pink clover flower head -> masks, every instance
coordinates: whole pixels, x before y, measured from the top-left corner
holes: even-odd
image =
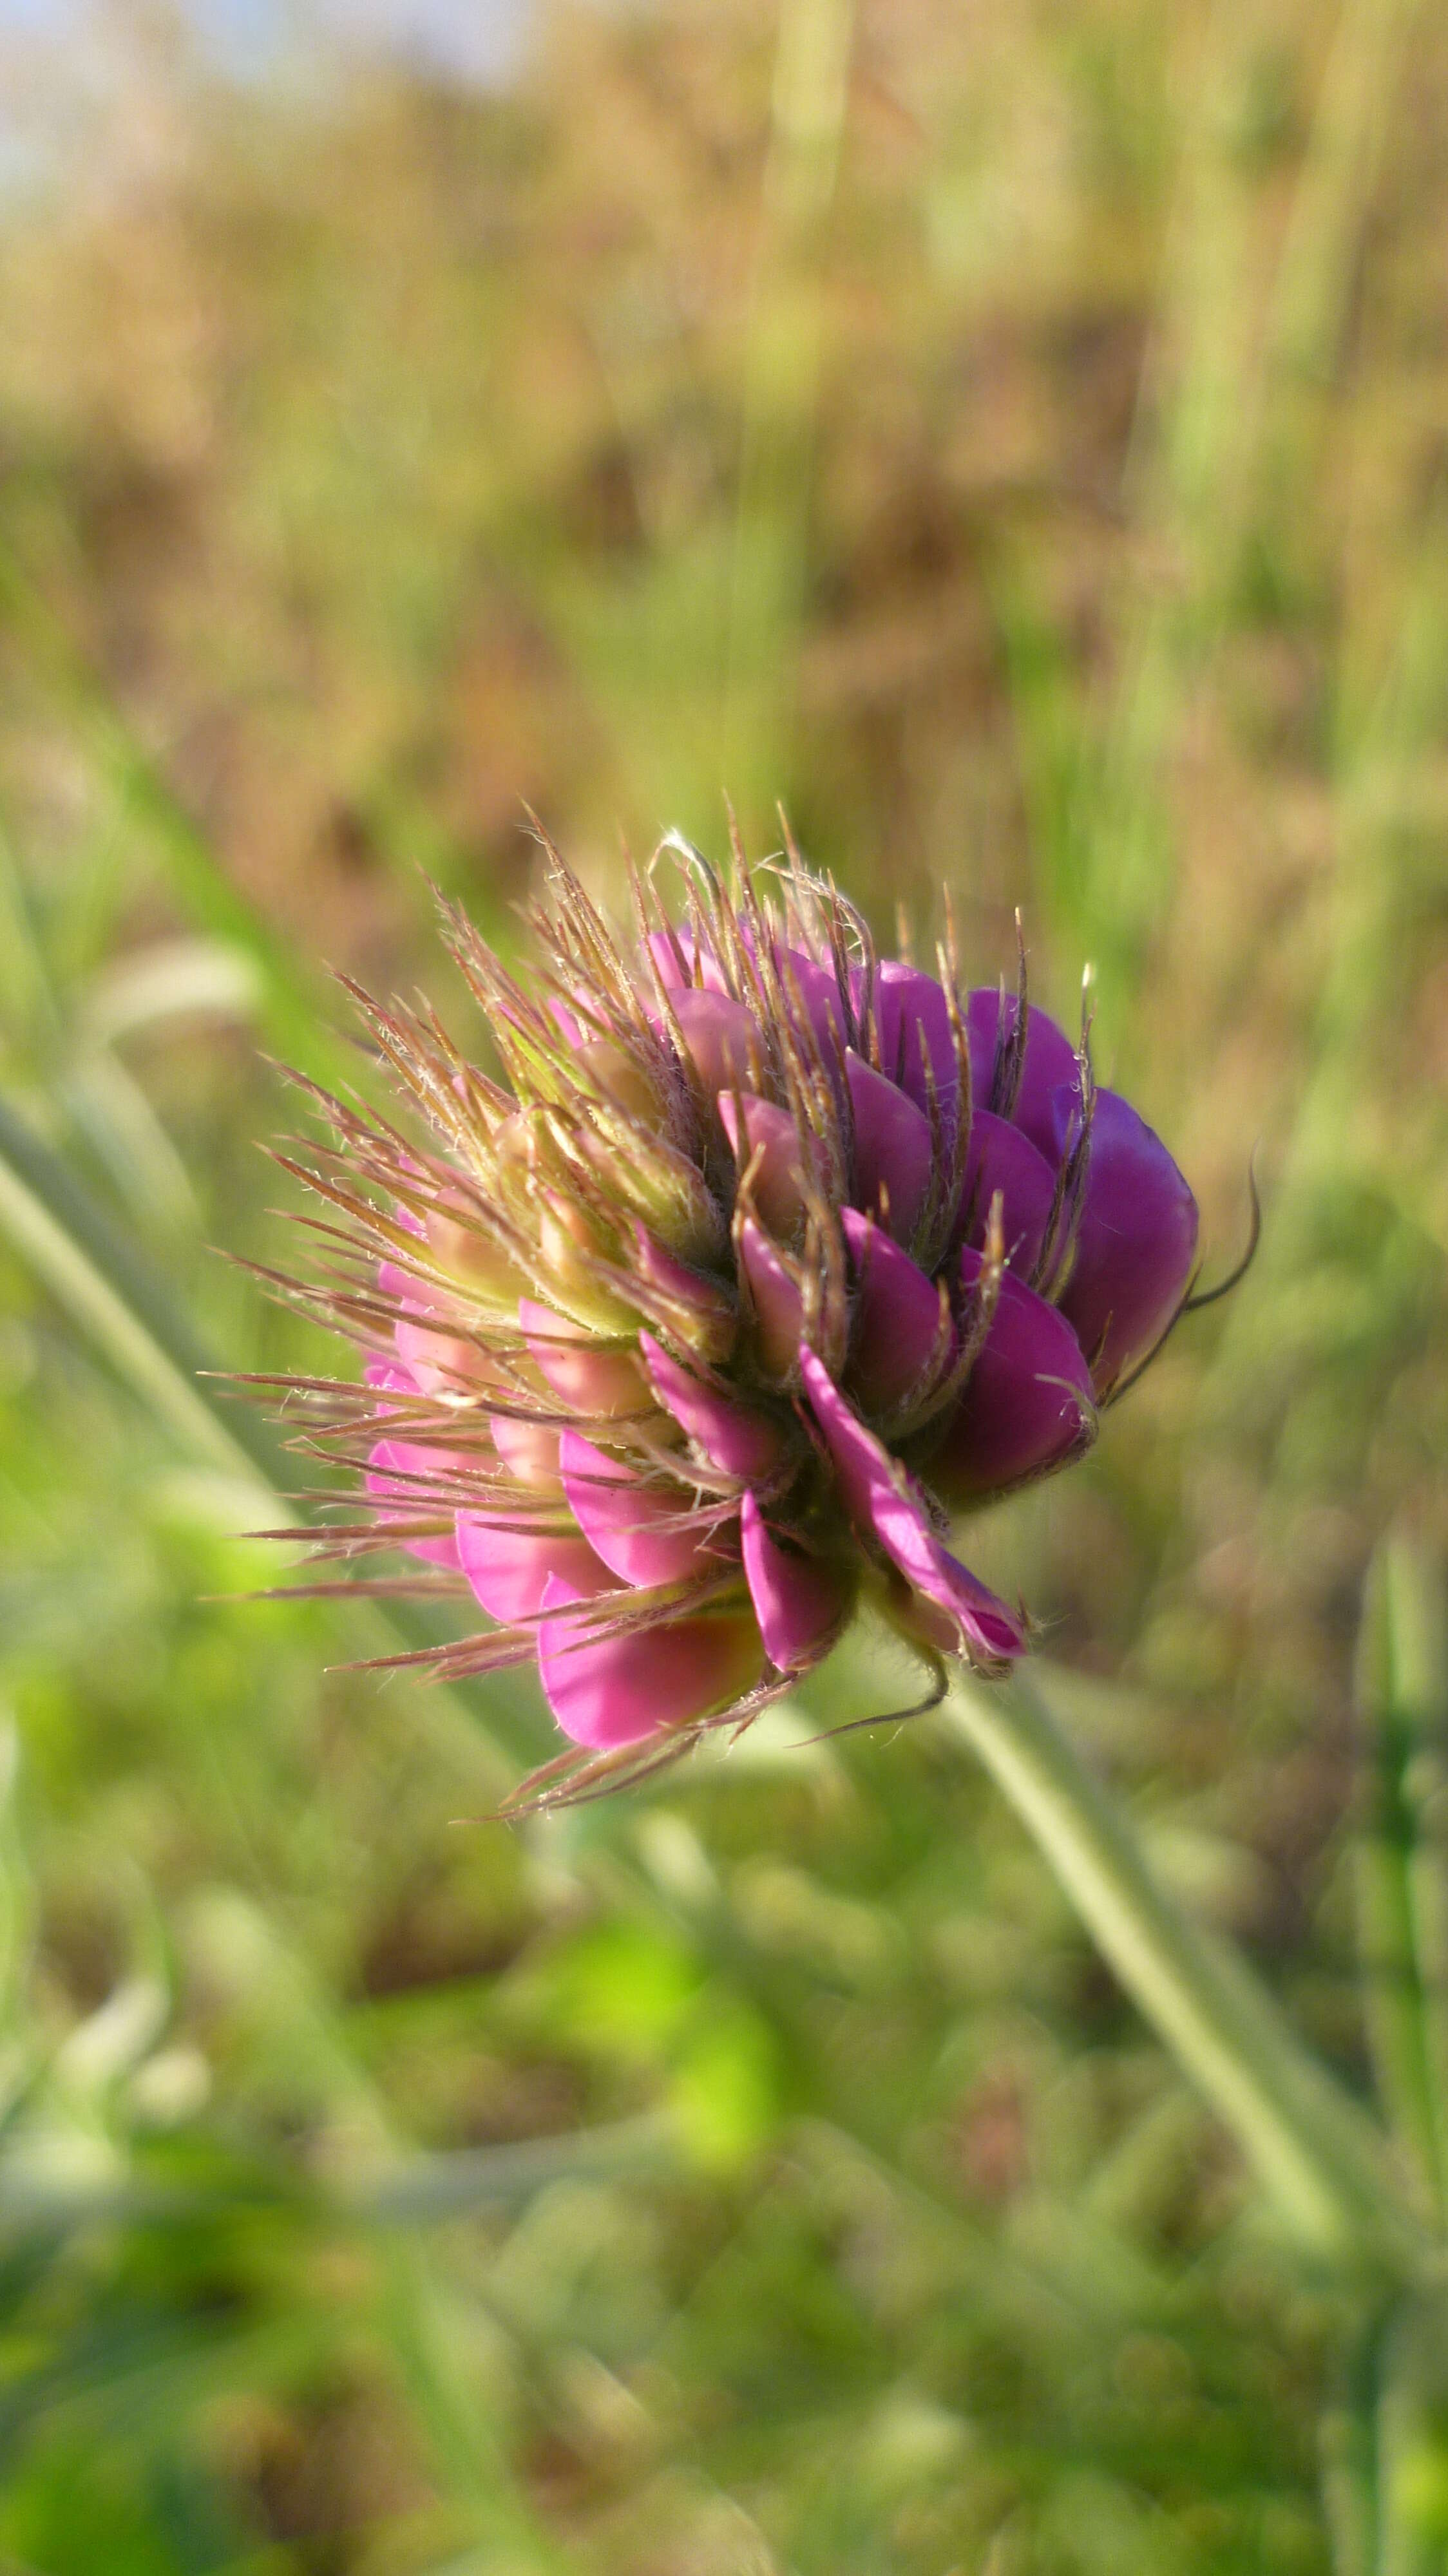
[[[1142,1370],[1188,1301],[1197,1245],[1197,1205],[1166,1148],[1123,1097],[1095,1085],[1088,1053],[1016,989],[962,989],[951,943],[934,974],[879,956],[860,914],[798,862],[721,879],[688,852],[682,919],[667,918],[652,877],[635,887],[636,923],[621,940],[551,849],[531,981],[514,978],[458,911],[445,915],[450,944],[491,1029],[501,1080],[469,1063],[430,1015],[355,997],[414,1114],[412,1132],[320,1094],[335,1137],[307,1170],[343,1248],[343,1285],[303,1292],[365,1348],[364,1384],[311,1387],[313,1440],[357,1469],[369,1517],[320,1541],[337,1554],[402,1549],[423,1587],[465,1588],[492,1625],[434,1654],[454,1676],[532,1661],[568,1747],[519,1794],[547,1804],[647,1772],[719,1725],[738,1726],[822,1660],[866,1600],[940,1673],[943,1657],[1000,1675],[1025,1648],[1026,1624],[950,1550],[951,1517],[1064,1467],[1094,1440],[1100,1411]]]

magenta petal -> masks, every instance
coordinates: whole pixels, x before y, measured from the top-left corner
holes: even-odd
[[[752,1179],[752,1197],[759,1214],[771,1232],[785,1239],[795,1236],[804,1212],[804,1164],[799,1135],[793,1118],[782,1108],[754,1094],[719,1092],[718,1111],[741,1171],[756,1156],[760,1157]]]
[[[935,1348],[940,1322],[940,1295],[935,1283],[871,1220],[848,1208],[840,1220],[856,1268],[858,1283],[845,1382],[852,1397],[869,1414],[889,1414],[916,1388]]]
[[[734,1704],[763,1676],[763,1645],[752,1612],[696,1613],[658,1625],[637,1628],[613,1627],[585,1604],[574,1618],[566,1615],[577,1596],[566,1582],[549,1583],[542,1604],[546,1615],[537,1629],[540,1676],[553,1714],[566,1736],[595,1750],[610,1750],[674,1728],[687,1726]]]
[[[750,1291],[756,1311],[758,1347],[766,1368],[781,1379],[790,1372],[803,1323],[803,1295],[769,1239],[752,1219],[746,1219],[739,1230],[739,1256],[741,1269]]]
[[[511,1624],[533,1617],[540,1609],[550,1580],[565,1581],[577,1599],[611,1588],[611,1574],[585,1540],[570,1534],[529,1534],[510,1527],[497,1527],[487,1514],[459,1514],[457,1540],[461,1568],[485,1612],[502,1623]]]
[[[1003,1279],[991,1327],[941,1445],[931,1453],[925,1472],[928,1483],[954,1508],[978,1502],[1062,1465],[1085,1442],[1095,1418],[1091,1378],[1074,1332],[1062,1315],[1009,1273]],[[962,1274],[967,1290],[974,1285],[983,1266],[980,1255],[968,1249],[962,1256]]]
[[[1157,1135],[1119,1095],[1105,1088],[1096,1093],[1083,1207],[1072,1270],[1059,1303],[1089,1358],[1098,1395],[1106,1395],[1132,1363],[1150,1351],[1171,1319],[1188,1285],[1196,1250],[1199,1211],[1187,1182]],[[1069,1097],[1058,1095],[1056,1111],[1063,1149],[1072,1109]]]
[[[1024,1067],[1010,1119],[1053,1164],[1059,1159],[1054,1095],[1064,1085],[1079,1095],[1079,1072],[1074,1047],[1056,1022],[1033,1005],[1029,1010]],[[966,997],[965,1014],[971,1064],[973,1099],[984,1110],[991,1111],[998,1039],[1003,1029],[1006,1044],[1016,1024],[1018,1005],[1015,995],[1006,995],[1002,1022],[1000,992],[994,988],[976,988]]]
[[[802,1345],[799,1362],[811,1406],[834,1465],[846,1507],[862,1534],[873,1537],[913,1590],[950,1620],[962,1648],[974,1647],[992,1658],[1011,1657],[1023,1651],[1023,1633],[998,1598],[951,1555],[931,1529],[925,1507],[885,1448],[859,1420],[814,1354]]]
[[[888,1203],[887,1230],[899,1243],[910,1242],[929,1189],[934,1154],[929,1119],[905,1093],[851,1050],[845,1059],[854,1123],[854,1197],[857,1207],[879,1217],[883,1194]]]
[[[640,1348],[652,1389],[659,1402],[713,1466],[726,1474],[751,1482],[767,1477],[778,1463],[785,1446],[784,1435],[775,1421],[740,1397],[722,1393],[674,1360],[649,1333],[640,1334]]]
[[[921,1111],[927,1111],[929,1094],[924,1065],[929,1064],[941,1110],[948,1116],[952,1113],[958,1089],[958,1071],[950,1013],[944,990],[934,978],[903,964],[888,960],[880,966],[873,985],[873,1003],[879,1030],[881,1067],[885,1078],[899,1085]],[[864,974],[857,969],[851,983],[857,1012],[864,1004]]]
[[[841,1623],[849,1601],[848,1587],[832,1567],[782,1549],[770,1535],[754,1494],[746,1492],[740,1511],[744,1569],[766,1651],[772,1664],[782,1672],[803,1672],[819,1659]]]
[[[1054,1202],[1056,1184],[1054,1167],[1018,1126],[980,1108],[974,1113],[961,1207],[970,1216],[964,1239],[977,1246],[983,1242],[993,1196],[998,1190],[1002,1195],[1004,1241],[1008,1263],[1018,1278],[1029,1279],[1041,1251]]]
[[[528,1350],[546,1383],[567,1407],[581,1414],[608,1420],[641,1413],[646,1393],[640,1365],[630,1352],[600,1345],[588,1331],[537,1300],[519,1299],[519,1318]]]
[[[648,1483],[620,1461],[599,1450],[571,1429],[561,1436],[560,1463],[568,1506],[599,1558],[624,1584],[647,1589],[683,1581],[719,1562],[721,1513],[692,1511],[683,1488]]]

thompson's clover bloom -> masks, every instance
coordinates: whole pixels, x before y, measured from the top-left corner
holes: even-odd
[[[342,1256],[333,1286],[299,1291],[365,1349],[364,1386],[307,1381],[311,1440],[361,1472],[370,1516],[319,1541],[335,1555],[398,1547],[433,1570],[418,1581],[469,1589],[494,1626],[432,1655],[454,1676],[532,1660],[569,1747],[523,1793],[555,1801],[671,1760],[710,1726],[741,1724],[825,1656],[865,1599],[925,1658],[942,1686],[944,1656],[998,1674],[1024,1649],[1024,1623],[946,1545],[951,1517],[1062,1467],[1090,1446],[1100,1412],[1142,1369],[1187,1303],[1198,1231],[1195,1199],[1168,1152],[1124,1098],[1093,1083],[1089,1053],[1017,991],[959,989],[953,937],[934,974],[879,956],[856,909],[798,862],[721,880],[683,845],[684,918],[667,919],[652,879],[635,886],[636,928],[625,946],[551,849],[531,983],[515,981],[458,912],[446,916],[454,954],[487,1019],[506,1083],[468,1063],[432,1016],[356,997],[427,1138],[317,1093],[337,1140],[302,1174],[332,1205],[322,1230]]]

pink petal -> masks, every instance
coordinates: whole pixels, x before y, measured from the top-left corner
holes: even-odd
[[[758,1349],[765,1368],[781,1380],[790,1373],[803,1322],[803,1295],[763,1230],[751,1219],[746,1219],[739,1230],[739,1262],[755,1306]]]
[[[595,1595],[610,1588],[611,1574],[585,1540],[571,1534],[529,1534],[513,1528],[500,1528],[484,1514],[460,1514],[456,1528],[460,1566],[485,1612],[507,1626],[533,1616],[542,1608],[549,1581],[560,1580],[568,1584],[573,1598]]]
[[[1088,1440],[1095,1417],[1090,1375],[1075,1334],[1062,1315],[1009,1273],[1003,1279],[990,1331],[940,1446],[930,1454],[924,1473],[928,1482],[952,1508],[979,1502],[1066,1463]],[[973,1288],[983,1266],[979,1254],[967,1249],[961,1257],[965,1287]]]
[[[810,1402],[833,1463],[847,1510],[863,1536],[872,1537],[918,1595],[952,1621],[957,1643],[995,1658],[1014,1656],[1023,1650],[1023,1636],[1003,1604],[943,1546],[930,1526],[926,1509],[889,1453],[856,1416],[815,1355],[802,1344],[798,1359]]]
[[[1055,1168],[1020,1128],[982,1108],[973,1115],[966,1172],[960,1205],[970,1218],[964,1239],[978,1247],[984,1240],[993,1195],[998,1191],[1002,1194],[1004,1239],[1007,1259],[1017,1278],[1028,1279],[1039,1257],[1055,1197]]]
[[[652,1627],[610,1629],[585,1608],[577,1618],[546,1616],[538,1627],[539,1671],[556,1723],[575,1742],[603,1751],[693,1723],[735,1704],[763,1677],[764,1653],[757,1623],[750,1611],[695,1613]],[[542,1604],[546,1613],[566,1612],[577,1596],[566,1582],[550,1582]]]
[[[744,1568],[766,1652],[772,1664],[781,1672],[802,1672],[818,1661],[839,1628],[849,1605],[850,1588],[835,1569],[781,1548],[770,1535],[754,1495],[746,1491],[741,1508],[741,1531]]]
[[[379,1527],[392,1518],[403,1521],[451,1515],[451,1506],[436,1501],[428,1481],[454,1473],[460,1465],[476,1468],[476,1458],[464,1460],[419,1444],[383,1439],[371,1449],[364,1481],[367,1492],[377,1505],[394,1504],[394,1513],[378,1508]],[[414,1557],[454,1573],[462,1569],[455,1534],[450,1530],[432,1537],[400,1537],[395,1543]]]
[[[799,1027],[801,1007],[826,1068],[833,1068],[845,1043],[844,1012],[834,968],[824,966],[803,951],[781,945],[775,948],[774,956],[791,1022]]]
[[[934,1155],[929,1120],[907,1094],[849,1050],[845,1062],[854,1122],[854,1198],[856,1206],[880,1218],[883,1194],[888,1201],[887,1231],[901,1244],[911,1240],[929,1190]]]
[[[752,1181],[752,1196],[760,1217],[772,1233],[787,1241],[796,1234],[804,1213],[804,1159],[794,1119],[779,1106],[752,1094],[735,1095],[722,1090],[717,1098],[719,1114],[741,1172],[756,1154],[761,1157]],[[740,1131],[740,1109],[743,1113],[743,1138]]]
[[[722,1472],[748,1482],[766,1478],[779,1461],[787,1444],[783,1431],[772,1418],[742,1398],[718,1390],[673,1359],[649,1333],[640,1333],[640,1348],[652,1389],[659,1402],[713,1466]]]
[[[703,987],[721,992],[727,991],[718,959],[706,943],[700,951],[691,932],[677,927],[669,933],[658,932],[650,934],[647,943],[664,987],[672,993],[697,989],[695,976],[696,958]]]
[[[683,1487],[652,1484],[569,1429],[561,1437],[560,1460],[565,1492],[575,1519],[603,1563],[627,1585],[651,1589],[682,1581],[720,1562],[723,1513],[692,1510]]]
[[[940,1295],[935,1284],[886,1233],[856,1210],[846,1209],[841,1214],[842,1228],[856,1267],[858,1283],[845,1381],[852,1397],[868,1415],[888,1415],[916,1388],[935,1347],[940,1321]]]
[[[583,1416],[614,1420],[646,1410],[647,1393],[640,1366],[631,1352],[601,1346],[587,1330],[543,1303],[525,1298],[519,1301],[519,1318],[528,1350],[544,1379],[566,1406]]]
[[[758,1024],[752,1012],[742,1003],[723,993],[683,988],[673,992],[673,1007],[689,1054],[709,1097],[735,1085],[754,1086],[761,1077],[764,1055]]]

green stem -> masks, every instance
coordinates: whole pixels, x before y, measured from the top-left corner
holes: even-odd
[[[1007,1688],[988,1688],[963,1677],[947,1699],[945,1717],[986,1766],[1036,1840],[1121,1983],[1231,2132],[1303,2248],[1338,2271],[1409,2276],[1420,2269],[1428,2242],[1396,2196],[1378,2133],[1312,2057],[1236,1953],[1185,1917],[1152,1875],[1126,1818],[1064,1737],[1031,1682],[1020,1676]]]

